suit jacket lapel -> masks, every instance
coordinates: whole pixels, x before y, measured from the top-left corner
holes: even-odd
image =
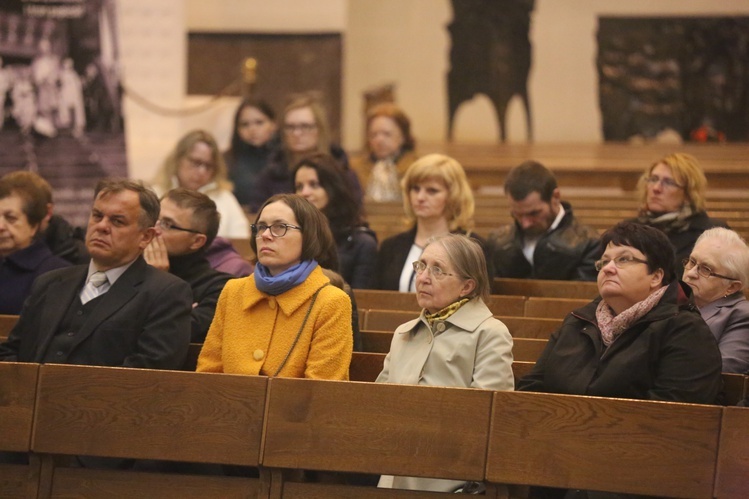
[[[41,312],[39,338],[36,350],[35,361],[40,362],[51,340],[70,306],[78,296],[88,271],[88,266],[82,265],[71,269],[70,274],[62,276],[47,287],[44,303]]]
[[[91,316],[84,323],[78,335],[78,343],[82,342],[90,335],[104,322],[119,310],[137,294],[139,285],[143,280],[147,264],[140,256],[117,280],[105,294],[100,297],[99,301],[91,312]]]

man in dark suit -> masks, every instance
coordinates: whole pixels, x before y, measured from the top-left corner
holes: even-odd
[[[187,282],[191,286],[193,297],[193,306],[191,314],[191,342],[203,343],[213,318],[219,296],[227,281],[235,276],[212,269],[205,255],[205,250],[210,246],[218,231],[220,216],[215,203],[206,195],[197,191],[181,188],[176,188],[166,193],[161,200],[161,213],[156,229],[156,235],[144,251],[144,257],[150,265],[173,274]]]
[[[160,208],[156,195],[140,183],[127,180],[103,180],[96,186],[94,202],[86,233],[86,246],[92,258],[90,263],[47,273],[38,278],[7,341],[0,345],[0,360],[25,362],[58,363],[164,369],[178,369],[184,364],[190,339],[190,314],[192,299],[189,285],[180,279],[148,265],[141,254],[153,238]]]

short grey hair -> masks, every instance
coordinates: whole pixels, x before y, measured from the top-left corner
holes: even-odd
[[[714,227],[703,232],[696,241],[695,245],[703,241],[715,240],[728,246],[732,246],[732,250],[724,253],[720,261],[725,268],[726,274],[733,276],[742,283],[743,288],[749,287],[749,247],[744,239],[734,231],[726,228],[718,227]]]

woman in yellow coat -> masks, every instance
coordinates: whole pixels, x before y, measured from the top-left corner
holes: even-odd
[[[197,371],[304,378],[347,380],[353,345],[351,321],[351,300],[343,291],[331,285],[320,266],[337,268],[335,243],[324,215],[304,198],[289,194],[279,194],[268,199],[260,209],[252,229],[251,245],[258,259],[254,275],[229,281],[220,296],[213,321],[198,360]]]

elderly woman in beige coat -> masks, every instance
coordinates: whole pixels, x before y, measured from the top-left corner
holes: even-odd
[[[484,302],[490,294],[490,284],[483,250],[477,242],[464,235],[450,234],[430,239],[418,261],[412,264],[416,275],[417,302],[423,309],[419,317],[400,326],[396,330],[382,371],[376,381],[388,383],[475,388],[495,390],[513,390],[514,384],[512,369],[512,339],[506,326],[494,317]],[[450,492],[462,487],[464,481],[382,476],[379,487]]]

